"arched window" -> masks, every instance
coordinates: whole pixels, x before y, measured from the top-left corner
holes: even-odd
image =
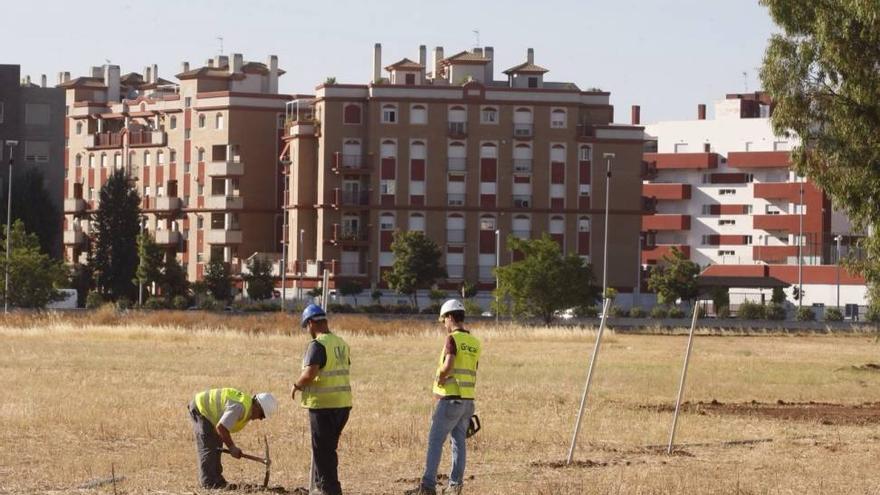
[[[224,117],[221,113],[217,113],[215,116],[215,129],[223,129],[224,127]]]
[[[100,156],[100,167],[104,168],[105,167],[107,166],[107,157],[106,153],[102,153]]]
[[[567,123],[567,118],[566,109],[556,108],[551,111],[550,118],[550,124],[551,128],[565,128]]]
[[[204,148],[199,148],[197,152],[197,161],[200,162],[204,162],[205,160],[205,152]]]
[[[427,124],[427,109],[425,105],[421,104],[415,104],[411,106],[410,115],[410,124]]]
[[[591,161],[592,157],[592,147],[587,145],[582,145],[579,149],[579,153],[578,153],[580,161]]]
[[[590,230],[590,221],[589,217],[585,216],[583,216],[578,218],[578,231],[581,232],[589,232]]]
[[[425,215],[421,213],[410,213],[408,229],[411,231],[425,232]]]
[[[551,147],[550,154],[550,162],[556,162],[565,163],[565,146],[558,144],[556,144]]]
[[[386,140],[381,143],[380,148],[380,158],[396,158],[397,154],[397,146],[395,142],[391,140]]]
[[[564,221],[563,217],[559,216],[551,217],[549,227],[549,233],[552,235],[564,234]]]
[[[383,123],[397,123],[397,106],[392,104],[386,104],[382,106],[381,121]]]
[[[160,165],[164,165],[165,163],[165,156],[163,151],[159,150],[156,155],[157,157],[157,164]]]
[[[410,146],[410,159],[421,160],[426,159],[426,146],[424,142],[420,141],[413,141]]]
[[[489,214],[485,214],[480,216],[480,231],[492,231],[496,230],[496,219],[494,215]]]
[[[379,226],[381,231],[390,231],[394,230],[395,226],[395,218],[393,213],[388,212],[384,212],[380,215],[379,222]]]
[[[346,124],[361,124],[361,108],[359,104],[350,103],[346,104],[343,110],[343,122]]]
[[[497,146],[493,143],[483,143],[480,148],[480,158],[498,158],[498,153]]]
[[[458,123],[462,123],[467,121],[467,113],[466,108],[462,106],[457,105],[449,108],[448,115],[448,121],[451,123],[455,122]]]
[[[200,128],[204,128],[206,124],[206,118],[204,114],[200,114],[198,117],[198,127]]]
[[[514,117],[514,124],[533,124],[533,117],[531,109],[527,108],[520,107],[515,110]]]
[[[81,136],[83,128],[83,123],[81,122],[77,122],[76,125],[76,134]]]
[[[94,168],[95,166],[95,156],[94,154],[90,154],[88,160],[89,169],[90,168]]]
[[[119,153],[115,153],[114,156],[114,166],[117,170],[118,169],[122,167],[122,155]]]
[[[176,129],[177,125],[177,117],[175,116],[171,116],[169,120],[169,128],[173,130],[174,129]]]
[[[78,153],[75,157],[75,165],[76,167],[80,167],[82,164],[82,156],[79,154]]]
[[[513,236],[522,239],[529,239],[531,234],[531,219],[526,215],[518,215],[513,218],[512,225],[512,232]]]
[[[149,151],[145,151],[143,155],[143,167],[147,167],[151,166],[151,156]]]

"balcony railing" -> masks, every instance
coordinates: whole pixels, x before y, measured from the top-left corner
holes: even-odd
[[[466,122],[448,122],[448,136],[454,138],[462,138],[467,136],[467,126]]]
[[[513,195],[513,206],[516,208],[530,208],[532,205],[532,195]]]
[[[85,234],[82,230],[78,229],[72,230],[65,230],[63,233],[63,241],[65,245],[79,245],[84,243],[86,238]]]
[[[466,158],[462,157],[448,157],[448,171],[465,171],[467,166],[467,162]]]
[[[176,245],[180,242],[181,236],[179,231],[164,230],[160,230],[155,232],[155,240],[156,244],[165,246],[172,245]]]
[[[465,229],[447,229],[446,233],[446,237],[447,243],[465,243]]]
[[[464,265],[446,265],[447,273],[449,279],[462,279],[464,276]]]
[[[464,206],[465,202],[466,196],[465,194],[460,194],[449,193],[447,196],[447,206]]]
[[[205,203],[207,209],[214,210],[238,210],[243,208],[243,198],[239,196],[212,195],[205,198]]]
[[[174,211],[180,209],[181,205],[181,199],[178,197],[165,196],[161,197],[156,197],[156,209],[164,211]]]
[[[368,229],[363,229],[345,228],[338,224],[333,224],[333,240],[337,242],[349,242],[366,241],[368,238]]]
[[[242,230],[222,229],[211,229],[207,231],[207,244],[238,244],[242,242]]]
[[[239,176],[244,174],[244,164],[239,159],[227,160],[221,160],[209,162],[207,165],[206,170],[208,176],[216,177],[233,176]]]
[[[369,160],[367,160],[366,156],[361,154],[352,154],[336,153],[335,158],[335,164],[334,171],[338,173],[341,172],[361,172],[370,170]]]
[[[80,198],[69,198],[64,200],[64,211],[67,213],[79,213],[84,211],[86,207],[86,204],[84,200]]]
[[[513,171],[523,173],[531,173],[533,160],[530,158],[513,158]]]
[[[363,275],[367,272],[362,268],[362,263],[339,263],[335,265],[338,267],[337,275]]]
[[[527,124],[521,123],[523,124],[514,124],[514,137],[527,138],[533,136],[533,124]]]
[[[365,206],[369,205],[370,197],[370,191],[345,191],[337,189],[335,190],[336,196],[336,204],[344,206]]]

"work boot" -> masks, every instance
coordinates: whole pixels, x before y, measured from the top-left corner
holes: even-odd
[[[436,489],[432,488],[428,488],[420,484],[417,488],[405,491],[403,495],[437,495]]]
[[[461,495],[462,493],[462,489],[463,485],[449,485],[449,486],[445,488],[442,492],[443,495]]]

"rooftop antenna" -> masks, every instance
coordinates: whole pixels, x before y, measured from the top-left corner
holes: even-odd
[[[475,48],[479,48],[481,46],[480,43],[480,33],[479,29],[475,29],[472,31],[475,36]]]
[[[744,92],[747,93],[749,92],[748,87],[748,73],[747,71],[743,71],[742,74],[744,82]]]
[[[216,38],[219,42],[219,54],[222,55],[224,54],[224,44],[223,46],[224,38],[221,36],[217,36]]]

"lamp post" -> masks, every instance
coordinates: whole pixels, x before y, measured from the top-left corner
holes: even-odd
[[[609,218],[610,196],[610,184],[612,175],[611,170],[612,160],[617,156],[613,153],[604,153],[603,156],[606,160],[606,180],[605,203],[604,241],[603,260],[603,291],[602,295],[603,301],[603,308],[608,308],[604,303],[607,298],[608,246]]]
[[[835,236],[837,257],[836,262],[837,265],[836,270],[837,285],[836,290],[836,305],[839,310],[840,308],[840,282],[841,272],[840,274],[841,244],[842,236],[840,235]]]
[[[498,274],[498,270],[500,267],[500,229],[495,229],[496,253],[496,269],[495,276],[496,280],[495,295],[495,302],[496,306],[495,311],[495,315],[496,325],[499,321],[500,303],[498,293],[499,283]]]
[[[15,147],[18,145],[18,141],[12,140],[7,140],[6,145],[9,149],[9,174],[7,196],[7,209],[5,258],[6,258],[5,270],[4,299],[4,313],[8,313],[9,285],[9,272],[10,268],[9,264],[11,245],[10,227],[11,225],[11,201],[14,158]]]
[[[798,304],[799,308],[803,306],[803,301],[804,297],[803,290],[803,243],[804,201],[804,181],[802,177],[800,182],[799,193],[799,226],[798,249]]]

